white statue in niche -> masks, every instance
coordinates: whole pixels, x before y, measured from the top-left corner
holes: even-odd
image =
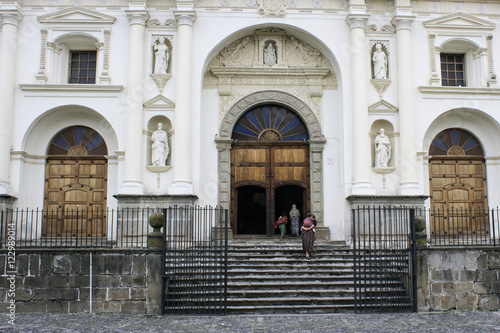
[[[162,123],[158,123],[158,130],[154,131],[149,140],[153,141],[151,148],[152,148],[152,166],[166,166],[166,160],[168,156],[169,152],[168,141],[168,136],[167,132],[162,129],[163,125]]]
[[[385,131],[382,127],[379,132],[374,141],[375,145],[375,168],[388,168],[388,163],[391,157],[391,146],[389,138],[385,133]]]
[[[154,52],[155,50],[155,55],[154,74],[162,74],[167,73],[169,56],[168,47],[165,42],[166,38],[164,37],[162,38],[157,38],[153,44]]]
[[[378,42],[375,47],[376,48],[374,52],[373,53],[372,62],[373,60],[373,70],[374,78],[377,79],[386,79],[387,77],[387,57],[385,53],[382,49],[382,45]]]
[[[265,48],[264,49],[264,64],[267,65],[271,66],[277,64],[276,51],[272,43],[269,43],[267,47]]]

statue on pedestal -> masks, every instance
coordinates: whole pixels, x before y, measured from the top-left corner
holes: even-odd
[[[376,137],[374,142],[375,144],[375,168],[388,168],[388,163],[391,157],[391,146],[389,138],[385,133],[385,130],[382,128],[379,133]]]
[[[168,136],[167,132],[162,129],[163,125],[162,123],[158,123],[158,130],[154,131],[149,140],[153,141],[151,148],[152,148],[152,162],[151,160],[153,166],[166,166],[166,160],[168,156],[169,152],[168,141]]]
[[[387,79],[387,57],[385,53],[382,49],[382,45],[378,42],[375,47],[376,49],[373,53],[372,59],[373,63],[373,74],[375,79]]]
[[[155,74],[163,74],[167,73],[169,56],[168,47],[165,43],[166,38],[157,38],[154,43],[153,46],[155,53],[154,75]]]
[[[269,43],[267,47],[265,48],[264,49],[264,64],[267,65],[271,66],[277,64],[276,51],[272,43]]]

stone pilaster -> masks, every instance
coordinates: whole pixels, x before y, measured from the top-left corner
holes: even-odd
[[[191,146],[191,135],[192,131],[191,127],[192,71],[192,41],[193,29],[192,25],[196,18],[196,13],[192,11],[178,11],[174,13],[178,22],[177,55],[177,67],[175,73],[176,78],[175,123],[174,127],[175,133],[173,139],[172,161],[173,165],[174,180],[168,191],[169,194],[176,195],[193,195],[194,191],[191,172],[192,163],[191,158],[192,151]]]
[[[368,105],[367,98],[369,74],[368,71],[368,52],[366,48],[365,29],[369,15],[362,14],[362,9],[359,5],[351,10],[360,13],[348,15],[347,22],[351,29],[350,43],[351,41],[351,90],[353,95],[352,100],[352,116],[353,150],[352,154],[353,158],[353,179],[352,194],[375,194],[375,190],[371,184],[370,175],[371,166],[370,157],[370,143],[368,123]]]
[[[18,31],[18,26],[23,17],[18,9],[9,9],[5,10],[0,10],[1,29],[0,48],[0,124],[0,195],[12,195],[12,189],[10,179],[10,156],[13,130],[12,128],[13,122],[14,102],[16,75],[17,47]]]
[[[144,54],[146,48],[144,44],[145,23],[149,18],[149,13],[144,10],[128,10],[126,11],[130,24],[129,58],[128,73],[127,100],[126,141],[125,164],[125,178],[123,183],[120,188],[120,194],[144,194],[144,187],[142,181],[143,156],[142,153],[142,130],[143,108],[143,94],[144,88],[143,84]]]
[[[419,186],[417,168],[417,147],[415,129],[414,94],[414,90],[411,33],[411,25],[414,19],[414,16],[403,16],[395,16],[392,21],[396,28],[397,48],[398,88],[399,112],[400,134],[400,163],[399,170],[401,178],[399,192],[400,195],[417,195],[423,193]]]

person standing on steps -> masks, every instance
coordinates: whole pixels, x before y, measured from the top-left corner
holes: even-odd
[[[293,204],[292,207],[291,212],[290,210],[289,214],[291,221],[291,235],[294,236],[298,236],[299,234],[299,227],[300,211],[297,209],[295,204]]]
[[[309,259],[311,254],[313,250],[315,235],[315,231],[314,229],[317,223],[313,214],[309,212],[303,222],[301,229],[302,243],[303,249],[305,253],[306,259]]]
[[[280,232],[280,240],[282,240],[284,235],[285,235],[287,219],[288,219],[286,213],[283,213],[279,218],[274,224],[274,229],[279,228]]]

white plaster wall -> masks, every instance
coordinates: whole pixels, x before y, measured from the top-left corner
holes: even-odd
[[[350,231],[348,204],[345,199],[351,192],[352,178],[353,130],[370,131],[355,127],[356,120],[351,115],[352,100],[357,96],[351,85],[350,31],[345,14],[323,13],[289,13],[283,18],[259,16],[255,10],[244,12],[233,12],[229,9],[222,9],[217,12],[198,10],[193,27],[193,59],[192,122],[190,130],[192,137],[192,179],[195,193],[199,196],[198,205],[217,205],[217,149],[214,141],[218,128],[218,91],[202,89],[203,74],[208,63],[224,46],[260,28],[274,27],[281,28],[318,49],[329,59],[336,71],[338,90],[325,91],[323,96],[322,129],[327,140],[323,154],[324,180],[324,223],[332,229],[331,239],[343,239]],[[98,9],[117,18],[111,29],[111,47],[109,56],[111,85],[124,85],[124,90],[115,93],[57,92],[29,92],[16,88],[13,128],[11,180],[14,191],[19,198],[18,206],[42,207],[43,200],[44,160],[35,157],[44,155],[51,138],[62,128],[79,124],[92,127],[105,137],[111,159],[109,164],[108,205],[113,207],[116,203],[112,195],[116,193],[123,179],[125,142],[126,107],[129,23],[124,11]],[[421,23],[437,16],[420,16],[412,25],[412,41],[416,131],[415,144],[422,157],[418,159],[419,181],[424,194],[428,194],[428,174],[425,156],[430,142],[439,131],[452,126],[468,129],[478,137],[485,147],[487,161],[488,191],[490,204],[500,204],[500,191],[496,185],[500,177],[500,150],[498,146],[500,115],[498,111],[500,95],[475,95],[423,94],[418,90],[418,86],[429,86],[430,71],[427,29]],[[27,8],[23,10],[24,18],[19,27],[18,60],[16,75],[17,84],[34,84],[40,61],[40,24],[35,17],[48,13],[45,9]],[[144,73],[145,101],[158,95],[159,91],[150,76],[152,65],[150,43],[153,35],[170,35],[174,46],[172,57],[172,79],[165,85],[162,95],[175,102],[176,48],[178,44],[176,29],[163,27],[146,28],[144,47],[145,56]],[[367,31],[366,46],[372,40],[388,41],[390,49],[389,63],[391,83],[382,98],[398,108],[397,89],[397,41],[394,34]],[[143,178],[146,194],[165,194],[173,179],[173,169],[160,175],[160,187],[157,186],[157,175],[144,169]],[[443,121],[436,125],[435,120],[444,113],[459,108],[467,108],[488,116],[489,128],[486,132],[480,123],[467,116],[455,117],[453,122]],[[396,195],[399,184],[399,169],[387,177],[384,190],[382,176],[372,173],[372,182],[379,195]],[[100,117],[89,117],[93,112],[72,116],[64,113],[50,121],[48,112],[64,105],[77,106],[83,110],[94,110]],[[391,22],[392,15],[373,14],[368,21],[380,27]],[[172,11],[149,10],[151,17],[164,21],[174,18]],[[494,28],[494,68],[500,68],[500,54],[497,41],[498,28]],[[367,77],[368,93],[368,106],[376,103],[380,98]],[[148,137],[143,135],[143,164],[148,166],[147,153]],[[399,168],[399,139],[395,138],[393,157]],[[144,115],[143,131],[152,113]],[[499,18],[489,17],[490,22],[500,24]],[[399,128],[396,114],[394,122],[395,128]],[[174,125],[174,115],[169,115],[170,119]],[[24,157],[22,151],[33,156]],[[370,117],[370,124],[376,117]]]

